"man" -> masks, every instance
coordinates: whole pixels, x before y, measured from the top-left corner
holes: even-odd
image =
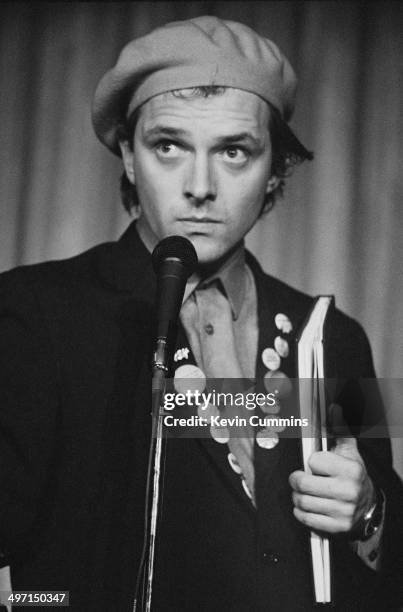
[[[311,156],[286,126],[294,105],[295,79],[291,66],[275,45],[241,24],[204,17],[170,24],[126,45],[115,67],[104,76],[95,93],[93,119],[97,136],[123,160],[125,176],[122,182],[126,207],[139,206],[139,221],[131,225],[119,242],[102,245],[70,260],[22,268],[2,275],[1,320],[2,373],[0,542],[5,564],[10,563],[13,589],[69,590],[72,610],[132,610],[144,539],[144,509],[150,430],[151,361],[155,283],[150,254],[159,241],[170,234],[187,237],[196,249],[200,265],[186,287],[172,375],[187,366],[208,378],[236,379],[282,377],[286,382],[296,376],[294,340],[313,303],[311,299],[263,273],[254,259],[243,250],[243,239],[265,209],[273,203],[291,164]],[[211,428],[209,439],[169,439],[165,445],[164,484],[155,557],[152,610],[309,610],[314,608],[309,546],[309,529],[331,536],[335,608],[340,609],[386,609],[393,600],[401,530],[401,484],[392,470],[388,441],[336,438],[334,450],[310,456],[311,475],[302,471],[299,441],[272,436],[268,445],[256,434],[235,438]],[[330,317],[327,361],[331,378],[374,377],[367,337],[356,323],[336,310]],[[345,396],[344,413],[351,407],[351,398]]]

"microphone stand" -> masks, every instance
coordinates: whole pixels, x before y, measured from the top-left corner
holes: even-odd
[[[152,426],[149,456],[146,488],[145,531],[143,549],[137,581],[133,610],[135,612],[140,599],[142,612],[151,612],[151,606],[153,582],[155,552],[161,483],[162,445],[163,425],[163,411],[161,407],[163,397],[165,392],[167,368],[167,338],[159,337],[157,341],[157,345],[153,360],[152,393]],[[149,510],[150,494],[152,494],[151,512]],[[142,594],[140,598],[140,582],[142,582]]]
[[[158,353],[164,354],[166,349],[166,339],[158,339],[157,344],[157,348],[154,361],[152,384],[152,446],[154,446],[152,501],[150,524],[148,559],[146,577],[147,581],[146,586],[146,593],[145,612],[151,612],[151,604],[153,580],[155,548],[161,483],[161,468],[162,446],[163,420],[163,411],[161,408],[161,403],[165,390],[165,380],[167,369],[165,365],[165,359],[161,358]]]

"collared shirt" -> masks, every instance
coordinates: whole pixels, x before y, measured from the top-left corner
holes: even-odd
[[[223,386],[220,391],[234,393],[235,386],[240,391],[244,391],[242,380],[254,377],[258,342],[257,300],[256,289],[252,273],[246,265],[243,245],[241,245],[217,272],[202,280],[196,275],[190,279],[185,294],[180,316],[197,363],[209,379],[222,379]],[[255,506],[254,439],[253,430],[250,426],[239,431],[239,437],[234,429],[228,440],[230,464],[241,476],[244,489]]]
[[[206,367],[201,349],[203,335],[214,335],[217,326],[224,324],[222,320],[211,321],[205,320],[203,310],[199,308],[196,294],[200,291],[208,291],[214,286],[218,288],[229,302],[232,315],[232,323],[225,333],[233,335],[236,349],[236,355],[231,363],[230,355],[223,350],[223,360],[229,364],[225,374],[216,371],[215,377],[238,378],[253,378],[255,374],[255,368],[258,345],[257,295],[255,282],[251,271],[245,262],[245,254],[243,243],[222,266],[219,270],[207,278],[202,280],[197,274],[193,274],[189,280],[186,287],[180,317],[186,331],[191,337],[189,341],[197,363],[204,371]],[[193,312],[197,315],[197,322],[192,319],[189,306],[189,300],[194,302]],[[214,298],[214,292],[210,291],[208,297],[210,303]],[[236,356],[239,364],[234,362]]]

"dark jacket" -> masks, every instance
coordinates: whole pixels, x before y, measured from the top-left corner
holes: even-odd
[[[69,260],[24,267],[0,275],[0,359],[1,397],[0,422],[0,546],[5,564],[10,562],[13,589],[70,590],[70,610],[82,612],[131,611],[143,537],[144,501],[150,430],[150,371],[155,283],[149,257],[132,224],[118,243],[103,244]],[[163,502],[155,574],[154,610],[313,610],[308,533],[293,517],[288,475],[302,466],[298,440],[283,440],[271,451],[256,450],[255,463],[258,511],[247,500],[238,476],[228,467],[226,447],[211,440],[192,439],[167,441]],[[332,552],[335,602],[339,610],[385,610],[397,583],[402,526],[402,486],[392,468],[389,441],[380,439],[359,444],[371,477],[384,490],[387,500],[383,570],[379,575],[366,567],[344,539],[335,540]],[[312,304],[311,298],[264,274],[254,259],[247,256],[257,284],[260,334],[256,372],[259,377],[265,372],[260,358],[263,348],[272,345],[278,332],[273,319],[278,312],[287,314],[297,331]],[[374,377],[370,350],[363,330],[352,320],[335,309],[330,318],[327,363],[330,377]],[[295,350],[282,362],[282,369],[289,377],[295,376]],[[186,338],[181,328],[177,346],[186,346]]]

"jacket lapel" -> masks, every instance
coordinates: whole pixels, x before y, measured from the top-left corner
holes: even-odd
[[[263,359],[263,352],[267,349],[275,349],[276,338],[281,338],[285,341],[289,351],[287,356],[282,357],[278,370],[285,374],[292,381],[297,377],[296,362],[296,334],[305,317],[306,312],[312,300],[303,294],[295,291],[275,279],[264,274],[259,265],[251,255],[247,252],[247,262],[253,272],[257,288],[258,304],[259,339],[256,368],[256,381],[262,380],[268,371]],[[255,441],[255,470],[256,492],[258,506],[265,507],[270,499],[270,494],[275,479],[287,479],[291,469],[299,468],[300,443],[299,439],[291,439],[282,437],[280,432],[278,445],[271,449],[260,448]],[[279,328],[278,314],[285,315],[293,328],[286,332]],[[278,416],[281,416],[281,408]],[[295,406],[293,412],[295,416]]]

